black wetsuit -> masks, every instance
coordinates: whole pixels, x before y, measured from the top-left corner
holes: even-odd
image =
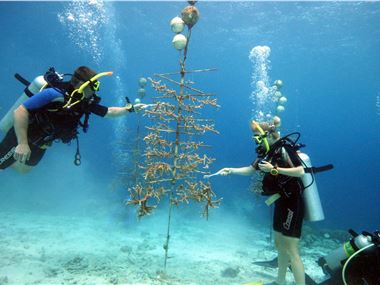
[[[28,141],[31,151],[31,155],[30,160],[26,161],[26,165],[33,166],[37,165],[44,155],[47,146],[51,145],[53,141],[61,140],[64,143],[68,143],[78,135],[78,128],[85,127],[81,121],[82,116],[86,114],[88,119],[89,114],[93,113],[99,116],[104,117],[108,111],[107,107],[101,105],[96,101],[82,101],[69,109],[63,109],[64,102],[52,101],[61,95],[64,98],[64,91],[57,90],[56,88],[47,88],[31,97],[23,104],[29,112]],[[18,144],[16,135],[13,126],[7,133],[0,145],[0,169],[5,169],[11,165],[16,161],[13,157],[14,151]]]
[[[263,179],[263,195],[271,195],[278,192],[281,196],[275,203],[273,222],[273,229],[276,231],[281,233],[286,236],[300,238],[305,209],[303,199],[303,185],[300,178],[287,176],[280,174],[276,176],[266,173]],[[284,168],[295,167],[302,165],[298,157],[294,155],[288,155],[288,151],[282,146],[271,152],[269,156],[264,159],[275,166]]]

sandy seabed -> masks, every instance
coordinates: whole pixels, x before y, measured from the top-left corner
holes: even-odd
[[[256,227],[244,225],[230,217],[206,221],[201,219],[177,219],[172,222],[167,268],[164,274],[164,251],[163,246],[165,242],[167,217],[161,215],[153,216],[138,222],[116,224],[112,221],[99,215],[95,217],[45,215],[12,211],[0,212],[0,285],[19,284],[132,284],[195,284],[199,285],[214,284],[245,284],[255,281],[271,282],[276,276],[276,269],[262,267],[252,264],[253,260],[272,260],[276,255],[273,245],[269,240],[268,227]],[[309,237],[310,245],[302,243],[302,256],[307,273],[318,282],[324,278],[322,271],[316,263],[317,259],[339,246],[339,241],[322,237]],[[288,284],[294,284],[292,274],[288,273]]]

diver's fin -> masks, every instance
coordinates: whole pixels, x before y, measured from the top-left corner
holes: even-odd
[[[252,282],[246,283],[243,285],[264,285],[264,283],[260,281],[258,282]]]
[[[268,261],[257,261],[253,262],[253,264],[265,267],[276,268],[278,267],[278,262],[277,257],[273,259]],[[312,278],[305,273],[305,281],[306,285],[318,285]],[[289,266],[289,267],[291,271],[291,266]],[[253,283],[251,284],[256,284],[254,283]]]
[[[278,264],[277,257],[273,259],[268,261],[254,261],[253,264],[265,267],[276,268],[278,267]]]
[[[305,273],[305,284],[308,285],[318,285],[318,283],[316,283],[313,279],[312,280],[310,276]]]

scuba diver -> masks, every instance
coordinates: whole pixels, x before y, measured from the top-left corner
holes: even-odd
[[[0,170],[10,167],[21,173],[26,173],[39,163],[47,149],[57,140],[67,144],[73,140],[77,140],[77,150],[74,161],[75,165],[80,165],[80,158],[78,136],[80,127],[85,133],[89,126],[88,121],[91,113],[102,117],[109,118],[123,116],[131,112],[139,111],[149,106],[143,103],[132,105],[127,97],[127,104],[122,107],[107,107],[99,104],[100,98],[96,93],[100,87],[99,77],[113,74],[110,72],[98,73],[85,66],[80,66],[71,74],[59,74],[51,67],[43,76],[38,77],[31,83],[16,73],[16,78],[26,85],[23,95],[26,99],[20,104],[16,103],[5,118],[1,121],[0,128],[6,135],[0,144]],[[71,76],[70,81],[64,81],[64,76]]]
[[[310,279],[305,273],[304,266],[299,253],[299,243],[301,235],[303,220],[318,221],[325,219],[314,177],[314,173],[331,170],[334,166],[330,164],[319,167],[313,167],[308,156],[298,150],[305,145],[297,143],[300,137],[300,133],[294,133],[281,137],[278,131],[281,121],[278,116],[274,116],[271,122],[251,122],[251,128],[254,133],[253,137],[257,146],[256,150],[257,156],[256,160],[249,166],[237,168],[223,168],[213,174],[204,176],[205,179],[218,174],[224,176],[233,174],[240,175],[251,175],[256,172],[262,178],[260,189],[261,194],[269,197],[265,202],[268,206],[275,203],[273,226],[275,243],[278,253],[278,257],[271,264],[275,263],[278,268],[277,281],[268,284],[276,284],[281,285],[285,284],[286,275],[289,263],[297,285],[306,285]],[[291,136],[298,136],[293,140]]]
[[[331,252],[327,255],[318,259],[317,262],[322,269],[327,278],[319,283],[315,281],[305,273],[306,281],[306,285],[348,285],[352,284],[357,285],[376,285],[380,284],[380,232],[376,231],[372,233],[364,231],[360,234],[351,229],[348,231],[351,235],[350,240],[344,243],[339,247]],[[253,264],[265,267],[273,268],[277,268],[277,256],[275,259],[268,261],[255,261]],[[289,267],[291,271],[293,269]]]
[[[273,226],[275,243],[278,253],[278,274],[276,282],[269,283],[282,285],[285,284],[285,280],[287,269],[290,262],[293,275],[297,285],[305,285],[305,275],[304,266],[299,253],[299,244],[305,209],[302,195],[303,187],[301,179],[305,173],[304,167],[298,156],[294,155],[296,151],[294,146],[289,144],[284,140],[280,139],[280,135],[277,129],[280,124],[280,118],[274,117],[272,122],[261,122],[251,121],[251,128],[254,134],[253,138],[258,146],[256,150],[258,155],[256,160],[249,166],[238,168],[223,168],[216,173],[223,176],[232,174],[241,175],[251,175],[259,170],[263,173],[262,190],[262,194],[271,196],[271,203],[275,203]]]

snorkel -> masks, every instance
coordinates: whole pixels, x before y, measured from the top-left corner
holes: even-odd
[[[269,152],[270,148],[269,143],[267,137],[268,133],[263,130],[260,125],[256,121],[252,121],[252,126],[254,131],[255,130],[259,131],[260,135],[254,135],[254,137],[255,141],[258,146],[255,151],[259,154],[258,155],[263,157]]]
[[[62,107],[65,108],[70,108],[75,105],[82,101],[85,98],[84,89],[90,85],[91,89],[96,92],[97,91],[98,91],[100,86],[100,82],[97,80],[101,77],[111,75],[114,73],[111,71],[106,71],[108,72],[104,72],[97,74],[88,80],[83,83],[79,88],[74,90],[70,95],[68,102]],[[72,101],[75,95],[76,94],[80,94],[81,96],[79,99],[73,102]]]

